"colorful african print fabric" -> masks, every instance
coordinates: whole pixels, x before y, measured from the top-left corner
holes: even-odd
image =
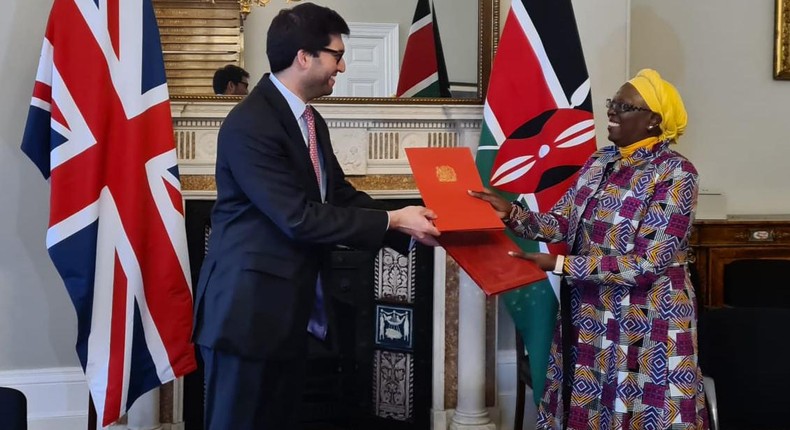
[[[697,198],[697,172],[690,162],[662,142],[649,149],[643,148],[624,160],[614,146],[597,151],[584,166],[577,181],[549,213],[536,213],[521,209],[509,222],[510,227],[523,237],[550,242],[567,242],[572,254],[566,257],[563,271],[571,293],[571,316],[575,341],[569,358],[574,364],[571,403],[567,421],[567,429],[708,429],[708,421],[701,373],[697,360],[697,322],[696,301],[686,262],[691,225]],[[563,373],[560,324],[558,319],[549,362],[546,387],[539,409],[537,429],[561,429]]]

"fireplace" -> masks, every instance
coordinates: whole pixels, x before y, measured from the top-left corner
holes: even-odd
[[[326,351],[313,345],[313,352],[324,360],[315,366],[340,374],[328,384],[312,385],[307,399],[320,398],[328,391],[343,399],[343,406],[316,403],[314,412],[304,413],[306,419],[317,414],[325,423],[314,423],[316,428],[330,429],[339,427],[331,420],[350,422],[349,428],[419,428],[446,429],[453,425],[458,428],[493,428],[489,412],[496,418],[496,299],[486,298],[472,282],[460,274],[457,266],[441,248],[430,249],[419,248],[407,258],[394,258],[389,254],[380,254],[374,266],[346,267],[348,261],[370,260],[371,256],[340,249],[335,254],[338,274],[334,304],[355,317],[338,323],[353,327],[355,352],[338,354],[344,343],[332,344]],[[413,201],[419,197],[405,155],[405,147],[475,147],[480,139],[482,106],[462,105],[385,105],[323,104],[320,109],[329,126],[337,159],[353,186],[379,199]],[[222,101],[189,101],[171,103],[182,190],[188,206],[191,268],[196,279],[202,258],[207,231],[205,223],[193,222],[196,218],[208,219],[211,203],[216,196],[216,185],[213,179],[217,133],[222,120],[235,103]],[[169,423],[199,422],[201,401],[190,398],[202,395],[202,377],[194,375],[164,390],[162,408]],[[418,287],[415,291],[381,283],[382,288],[373,287],[373,297],[352,295],[350,287],[360,285],[359,277],[373,272],[374,286],[387,270],[407,277],[412,268]],[[365,390],[369,396],[356,398],[346,394]],[[319,413],[321,408],[330,410],[336,417]],[[367,415],[349,412],[348,406]],[[373,375],[395,375],[392,379]],[[361,310],[354,310],[361,303],[366,303]],[[364,360],[356,359],[365,350]],[[407,323],[411,334],[405,337]]]

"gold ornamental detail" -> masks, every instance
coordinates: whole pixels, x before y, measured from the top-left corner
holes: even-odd
[[[439,182],[457,182],[457,176],[455,170],[451,166],[443,165],[436,167],[436,177]]]

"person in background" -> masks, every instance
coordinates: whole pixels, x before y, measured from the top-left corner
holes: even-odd
[[[392,210],[349,184],[333,151],[326,122],[308,102],[332,93],[336,75],[345,71],[343,34],[349,34],[348,24],[333,10],[307,2],[280,11],[268,28],[267,53],[271,69],[250,93],[229,112],[218,133],[216,172],[217,198],[211,217],[212,229],[195,296],[195,340],[205,364],[205,425],[208,430],[240,430],[299,429],[297,415],[303,389],[308,332],[320,340],[332,335],[327,323],[323,286],[328,284],[331,249],[338,244],[364,249],[378,250],[387,238],[389,246],[408,251],[410,235],[424,244],[435,245],[439,233],[431,221],[437,216],[426,207],[412,206]]]
[[[515,257],[526,259],[563,277],[562,288],[570,289],[570,302],[560,306],[570,307],[571,333],[562,331],[559,317],[551,350],[546,386],[538,412],[537,429],[646,429],[708,429],[708,419],[702,377],[698,363],[696,298],[686,261],[698,189],[698,173],[690,161],[670,148],[684,132],[688,117],[678,91],[655,71],[646,68],[622,86],[607,104],[609,140],[615,144],[596,151],[579,172],[577,181],[548,213],[536,213],[518,203],[510,203],[489,190],[469,193],[490,203],[511,230],[522,237],[551,243],[566,242],[570,254],[514,253]],[[563,336],[569,336],[570,349],[563,354]]]
[[[216,95],[239,95],[243,96],[248,94],[249,77],[249,73],[242,68],[231,64],[225,66],[216,70],[213,79],[213,88]]]

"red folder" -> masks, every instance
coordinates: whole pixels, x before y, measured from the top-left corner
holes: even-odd
[[[470,149],[465,148],[409,148],[405,149],[418,188],[426,206],[437,213],[436,226],[442,233],[438,240],[448,253],[488,296],[520,287],[546,278],[545,272],[532,262],[510,256],[508,251],[520,251],[519,247],[504,233],[504,225],[488,203],[468,195],[467,190],[481,190],[483,186]]]
[[[546,279],[546,274],[533,262],[510,256],[508,251],[521,251],[517,245],[502,231],[488,231],[458,232],[445,233],[439,236],[438,240],[448,253],[458,263],[483,291],[487,295],[494,295]]]
[[[481,190],[483,186],[470,149],[464,148],[406,148],[405,151],[412,169],[415,181],[426,207],[436,212],[438,216],[435,222],[436,227],[442,232],[484,230],[503,230],[505,226],[488,203],[468,195],[467,190]]]

